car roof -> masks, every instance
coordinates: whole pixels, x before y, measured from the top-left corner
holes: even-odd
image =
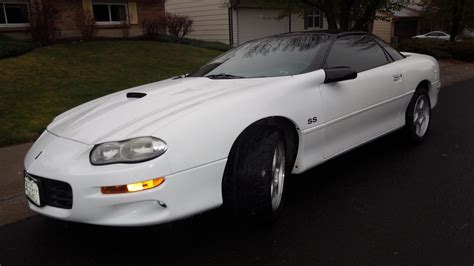
[[[434,33],[439,33],[448,34],[442,31],[432,31],[425,34]]]

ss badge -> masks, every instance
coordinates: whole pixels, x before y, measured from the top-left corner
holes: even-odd
[[[317,117],[313,117],[308,119],[308,124],[318,123],[316,122],[318,121]]]

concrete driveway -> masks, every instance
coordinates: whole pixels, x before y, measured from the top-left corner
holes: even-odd
[[[23,174],[23,159],[31,144],[30,142],[25,144],[17,145],[8,147],[0,148],[0,222],[0,226],[6,224],[29,217],[35,214],[28,209],[24,193]]]

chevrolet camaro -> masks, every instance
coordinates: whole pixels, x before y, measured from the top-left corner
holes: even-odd
[[[188,217],[221,206],[232,215],[272,221],[280,214],[284,203],[285,181],[292,174],[299,174],[343,153],[393,131],[402,129],[408,142],[421,143],[429,132],[432,108],[436,105],[440,88],[438,63],[434,58],[425,55],[399,52],[375,36],[359,32],[337,34],[329,33],[301,32],[272,36],[248,42],[223,54],[192,73],[114,93],[81,105],[55,117],[28,152],[25,159],[25,189],[30,208],[39,214],[63,220],[102,225],[135,226],[158,224]]]

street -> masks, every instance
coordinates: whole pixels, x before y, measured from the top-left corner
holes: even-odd
[[[69,223],[36,216],[0,227],[0,265],[45,265],[96,264],[131,265],[143,263],[157,264],[240,265],[288,265],[347,264],[380,265],[385,264],[474,265],[474,80],[442,88],[439,104],[432,114],[431,132],[425,143],[415,147],[408,144],[401,131],[393,133],[326,163],[300,176],[292,176],[288,182],[285,208],[280,219],[274,225],[252,225],[230,221],[218,210],[175,223],[141,228],[118,228]]]

